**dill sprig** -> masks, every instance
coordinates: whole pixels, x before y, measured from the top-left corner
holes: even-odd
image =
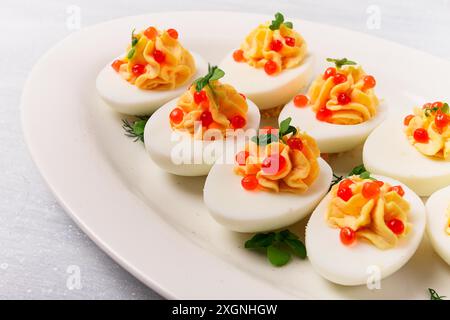
[[[446,297],[444,296],[440,296],[434,289],[430,288],[428,288],[428,289],[430,296],[430,300],[444,300],[442,299]]]
[[[144,142],[144,132],[145,126],[147,122],[150,117],[148,116],[140,116],[133,120],[126,119],[122,119],[122,127],[125,131],[126,136],[135,139],[132,141],[136,142],[139,141]]]

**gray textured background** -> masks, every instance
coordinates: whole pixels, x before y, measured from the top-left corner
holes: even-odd
[[[123,16],[174,10],[225,10],[274,14],[278,10],[287,15],[361,31],[388,39],[450,59],[450,4],[448,0],[383,1],[291,0],[276,1],[254,0],[241,1],[193,0],[135,1],[50,0],[32,1],[2,0],[0,6],[0,117],[0,298],[7,299],[161,299],[158,295],[143,285],[114,262],[78,229],[55,200],[31,161],[22,137],[19,105],[22,88],[28,73],[39,57],[52,46],[71,32],[67,27],[68,9],[73,4],[81,9],[82,27]],[[81,288],[69,290],[66,284],[69,276],[68,268],[74,265],[81,269]],[[379,29],[372,28],[369,18],[373,8],[380,11],[380,22]]]

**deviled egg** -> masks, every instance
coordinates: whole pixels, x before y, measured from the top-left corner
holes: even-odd
[[[289,125],[289,118],[280,125],[280,130],[269,129],[250,139],[243,149],[236,154],[234,161],[230,159],[219,161],[214,165],[207,177],[204,189],[204,201],[211,214],[216,221],[231,230],[241,232],[258,232],[274,230],[293,224],[309,214],[327,192],[332,179],[332,171],[330,167],[320,156],[320,152],[315,141],[308,134]]]
[[[305,241],[309,259],[314,269],[322,276],[332,282],[343,285],[360,285],[385,278],[400,269],[415,253],[422,239],[426,223],[425,207],[421,199],[409,188],[397,181],[386,177],[376,176],[367,179],[356,176],[351,176],[335,185],[330,192],[321,202],[311,216],[306,228]]]
[[[199,55],[189,51],[182,46],[178,39],[178,33],[175,29],[159,30],[154,27],[150,27],[137,34],[132,31],[131,41],[125,54],[119,57],[102,69],[97,78],[96,83],[97,90],[101,98],[118,112],[131,115],[149,115],[166,102],[182,94],[194,79],[207,72],[207,64]]]
[[[427,214],[427,233],[435,250],[442,258],[446,263],[450,265],[450,186],[440,190],[431,195],[426,204]]]
[[[303,128],[316,139],[321,151],[325,153],[335,153],[348,151],[363,143],[367,136],[387,117],[387,109],[384,103],[380,103],[374,91],[377,82],[374,77],[366,74],[360,65],[345,58],[341,59],[327,59],[327,61],[335,63],[335,67],[328,67],[323,74],[318,76],[311,85],[308,91],[308,95],[298,95],[284,107],[280,114],[280,119],[291,117],[293,124]]]
[[[370,171],[377,174],[389,176],[399,180],[406,184],[421,196],[429,196],[434,192],[450,184],[450,117],[448,104],[439,102],[425,104],[422,108],[415,108],[412,115],[397,114],[386,121],[371,134],[367,140],[363,150],[363,159],[365,167]]]
[[[228,54],[220,64],[221,68],[228,71],[224,79],[235,85],[238,90],[246,95],[256,103],[261,110],[273,108],[281,106],[288,102],[298,91],[307,86],[312,76],[313,58],[307,51],[307,46],[305,40],[294,28],[292,23],[285,21],[282,13],[276,13],[275,20],[260,25],[249,33],[239,49]]]
[[[233,148],[236,143],[244,137],[244,130],[251,129],[255,131],[259,126],[260,116],[259,111],[255,104],[237,91],[230,84],[223,84],[219,80],[225,72],[215,66],[209,68],[208,72],[204,77],[197,79],[183,95],[169,102],[156,111],[150,118],[145,126],[144,135],[146,149],[155,163],[164,170],[173,174],[185,176],[199,176],[206,175],[215,161],[224,153],[227,148]]]

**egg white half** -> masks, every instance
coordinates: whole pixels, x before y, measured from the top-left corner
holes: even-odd
[[[403,119],[405,115],[399,114],[395,114],[374,130],[368,138],[364,146],[363,153],[363,161],[367,170],[373,173],[394,178],[404,183],[421,196],[429,196],[434,192],[450,184],[450,160],[441,160],[428,157],[420,153],[414,146],[410,144],[404,131]]]
[[[450,186],[449,186],[432,194],[426,203],[427,215],[427,233],[435,250],[442,258],[446,263],[450,265],[450,236],[445,231],[448,222],[447,209],[450,205]]]
[[[178,97],[166,104],[156,111],[150,118],[146,124],[144,134],[145,146],[153,161],[162,169],[170,173],[183,176],[202,176],[208,174],[215,161],[225,153],[233,153],[236,148],[237,139],[227,139],[212,141],[206,141],[193,139],[191,135],[187,133],[172,130],[169,119],[170,112],[177,106]],[[248,108],[247,119],[247,123],[244,130],[250,128],[257,130],[259,126],[260,118],[259,110],[253,102],[247,99]]]
[[[252,100],[262,110],[281,106],[288,102],[294,95],[308,85],[312,77],[314,62],[314,55],[308,54],[299,66],[291,69],[286,69],[275,75],[271,76],[266,74],[263,68],[255,68],[244,62],[239,63],[234,60],[230,52],[220,64],[220,68],[225,71],[224,82],[232,83],[238,91],[244,94]]]
[[[269,231],[288,226],[300,220],[310,213],[327,192],[332,179],[332,169],[323,159],[319,158],[320,173],[318,178],[304,194],[296,194],[281,192],[277,193],[260,190],[252,191],[245,190],[241,185],[241,177],[233,172],[234,164],[226,164],[218,163],[213,166],[206,180],[204,191],[204,201],[214,219],[228,229],[239,232],[258,232]]]
[[[377,114],[372,118],[364,123],[353,125],[343,125],[333,124],[317,120],[316,115],[310,107],[305,107],[301,108],[294,105],[293,100],[284,107],[279,116],[279,121],[283,120],[289,117],[293,118],[291,124],[299,127],[316,139],[320,150],[324,153],[337,153],[351,150],[363,142],[374,129],[383,122],[387,116],[388,112],[386,104],[382,102],[379,106]]]
[[[366,284],[371,275],[375,277],[380,276],[380,280],[394,273],[407,263],[417,250],[424,233],[426,222],[425,206],[422,201],[413,191],[394,179],[380,176],[373,176],[378,179],[394,185],[401,185],[405,192],[404,198],[410,203],[411,209],[407,219],[413,225],[408,235],[400,239],[396,247],[386,250],[380,250],[368,242],[358,239],[356,243],[350,246],[343,245],[340,240],[340,229],[329,227],[325,218],[328,205],[332,194],[327,195],[316,208],[307,224],[305,238],[308,257],[314,269],[323,277],[335,283],[349,286]]]
[[[142,90],[131,84],[125,80],[111,67],[111,63],[107,64],[100,72],[97,77],[96,82],[97,92],[103,100],[119,113],[131,115],[148,115],[152,113],[158,108],[170,100],[181,95],[192,83],[197,78],[204,75],[208,72],[208,66],[206,61],[198,54],[191,52],[196,64],[196,73],[184,84],[172,90]]]

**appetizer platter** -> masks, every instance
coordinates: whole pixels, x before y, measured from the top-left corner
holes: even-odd
[[[316,298],[341,299],[426,299],[450,292],[450,121],[448,78],[450,63],[421,52],[363,34],[292,18],[289,14],[276,12],[273,16],[224,12],[171,12],[123,18],[87,28],[73,34],[49,51],[36,65],[27,81],[22,100],[22,119],[26,140],[36,164],[60,203],[84,231],[125,269],[167,298],[275,299]]]

